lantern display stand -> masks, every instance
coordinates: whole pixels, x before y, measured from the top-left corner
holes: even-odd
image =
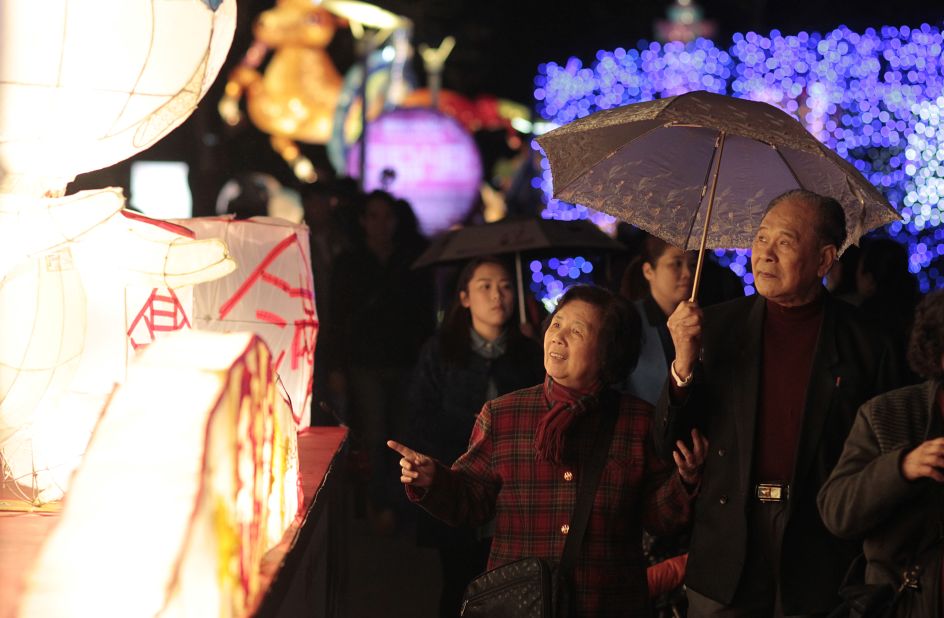
[[[298,514],[277,545],[267,552],[262,562],[261,575],[264,591],[254,615],[267,617],[300,615],[303,606],[310,615],[337,616],[338,595],[344,588],[341,548],[347,539],[345,503],[342,499],[343,470],[342,455],[346,450],[347,430],[339,427],[313,427],[299,432],[298,439],[301,502]],[[60,519],[58,512],[0,512],[0,604],[0,618],[16,617],[26,578],[38,556],[42,545]],[[314,572],[314,582],[306,574]]]

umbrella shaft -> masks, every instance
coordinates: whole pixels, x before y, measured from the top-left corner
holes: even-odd
[[[527,320],[525,311],[525,307],[522,265],[520,252],[516,252],[515,256],[516,274],[517,293],[519,309],[519,320],[520,324],[525,324]]]
[[[696,300],[701,278],[702,272],[708,233],[721,164],[725,139],[725,132],[721,130],[716,146],[714,161],[714,167],[708,202],[699,251],[690,302],[694,302]]]

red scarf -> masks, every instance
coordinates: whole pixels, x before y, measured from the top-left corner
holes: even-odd
[[[557,464],[562,463],[565,435],[576,419],[595,406],[603,384],[598,380],[585,389],[573,389],[555,382],[547,375],[544,385],[545,396],[551,404],[551,408],[538,422],[534,443],[538,456],[546,461]]]

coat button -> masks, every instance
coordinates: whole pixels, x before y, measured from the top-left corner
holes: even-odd
[[[573,481],[574,476],[572,472],[570,471],[565,471],[563,475],[563,477],[564,481],[569,482]]]
[[[567,535],[569,532],[570,528],[569,524],[563,524],[560,529],[563,535]]]
[[[723,505],[727,504],[728,500],[728,498],[726,495],[722,495],[719,499],[719,503],[722,505]]]
[[[719,457],[723,457],[725,456],[727,452],[725,448],[719,448],[717,452],[717,453]]]

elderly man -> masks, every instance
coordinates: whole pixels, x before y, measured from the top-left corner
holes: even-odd
[[[859,546],[839,541],[826,530],[816,508],[816,494],[836,463],[860,403],[897,385],[897,372],[891,347],[875,333],[854,308],[833,299],[821,285],[847,235],[843,209],[834,199],[795,189],[772,200],[752,244],[752,267],[758,294],[701,310],[692,303],[682,303],[667,322],[677,352],[657,412],[656,439],[665,453],[693,425],[704,429],[711,445],[696,506],[687,577],[690,617],[821,616],[839,603],[837,590]]]

